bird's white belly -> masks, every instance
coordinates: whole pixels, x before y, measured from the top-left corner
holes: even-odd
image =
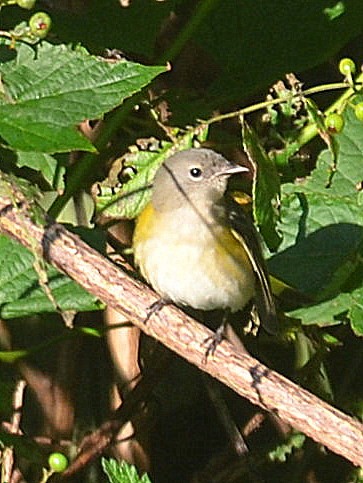
[[[253,296],[255,280],[252,270],[243,266],[235,259],[219,249],[203,248],[203,246],[209,247],[215,245],[215,240],[210,233],[206,233],[202,243],[181,243],[180,237],[168,235],[163,244],[159,233],[158,239],[151,238],[140,245],[135,252],[135,258],[144,276],[160,295],[178,304],[187,305],[196,309],[207,310],[228,308],[234,311],[242,309]]]

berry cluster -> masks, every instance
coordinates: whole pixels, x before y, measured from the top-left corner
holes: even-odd
[[[329,133],[334,134],[340,133],[344,127],[344,120],[342,114],[339,112],[334,112],[326,115],[324,122],[326,128]],[[354,88],[354,83],[353,76],[356,72],[356,66],[353,60],[349,58],[342,58],[339,64],[339,70],[342,75],[344,75],[349,84]],[[363,121],[363,102],[360,102],[356,104],[355,103],[354,108],[355,114],[358,120]]]

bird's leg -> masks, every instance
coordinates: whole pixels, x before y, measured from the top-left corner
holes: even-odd
[[[222,341],[225,337],[225,333],[228,322],[228,318],[230,314],[230,310],[226,309],[223,314],[222,322],[221,323],[215,332],[212,336],[208,337],[204,340],[204,344],[207,344],[207,347],[204,359],[205,362],[210,355],[213,355],[217,347]]]
[[[169,299],[161,297],[150,305],[147,309],[147,315],[144,321],[145,325],[147,323],[151,316],[162,310],[163,307],[172,303]]]

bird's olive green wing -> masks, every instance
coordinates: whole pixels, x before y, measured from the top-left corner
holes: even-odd
[[[262,324],[265,330],[274,335],[278,330],[276,310],[274,301],[270,285],[269,278],[264,258],[263,257],[258,233],[251,220],[240,205],[230,198],[227,201],[228,218],[234,236],[243,246],[248,256],[256,277],[256,293],[254,301]]]

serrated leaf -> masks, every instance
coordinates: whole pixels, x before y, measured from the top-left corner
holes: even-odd
[[[134,465],[129,464],[124,461],[118,462],[113,459],[106,460],[104,457],[102,460],[102,466],[104,471],[108,477],[110,483],[152,483],[148,477],[145,473],[141,478],[139,477],[136,469]]]
[[[271,461],[286,462],[289,456],[291,456],[294,450],[301,449],[305,443],[306,437],[303,433],[295,433],[290,435],[286,442],[279,445],[273,450],[269,452],[268,456]]]
[[[360,261],[363,238],[363,221],[360,208],[353,202],[348,200],[344,203],[339,199],[315,193],[295,193],[283,197],[281,216],[279,228],[284,235],[283,243],[279,249],[279,253],[270,258],[269,267],[273,274],[288,284],[320,300],[326,296],[329,288],[334,294],[344,284],[361,263]],[[338,271],[340,276],[336,280],[334,276]]]
[[[318,159],[316,168],[313,172],[299,187],[300,190],[306,192],[316,192],[335,197],[356,197],[358,193],[357,186],[362,180],[363,166],[363,123],[356,118],[353,107],[347,107],[343,115],[345,123],[345,127],[341,133],[335,135],[335,140],[339,147],[339,150],[335,164],[333,159],[332,154],[329,150],[324,150],[320,155]],[[356,96],[357,101],[363,98],[362,96]]]
[[[96,310],[102,307],[96,298],[87,293],[84,289],[67,277],[63,275],[54,268],[46,264],[34,241],[34,252],[27,249],[20,244],[5,236],[0,234],[0,315],[4,318],[10,318],[31,315],[43,312],[52,312],[61,310],[64,314],[77,311]],[[0,172],[0,195],[11,200],[14,206],[20,206],[34,222],[43,226],[46,222],[45,214],[36,201],[40,195],[38,189],[26,180]],[[78,228],[82,233],[83,237],[87,239],[90,245],[94,246],[100,242],[100,232]]]
[[[279,248],[279,253],[270,259],[269,266],[273,273],[287,283],[310,295],[318,303],[292,312],[292,316],[300,318],[304,324],[332,325],[348,318],[356,335],[363,335],[362,289],[363,271],[363,219],[357,186],[362,178],[363,143],[363,124],[357,120],[352,109],[348,107],[345,116],[345,129],[334,137],[338,147],[338,155],[334,163],[330,152],[323,151],[317,161],[317,166],[308,178],[302,182],[284,185],[282,192],[281,217],[280,229],[284,236],[283,242]]]
[[[28,47],[24,56],[18,55],[22,62],[17,59],[0,65],[0,71],[4,92],[1,101],[0,134],[13,148],[25,151],[35,151],[51,153],[76,149],[94,151],[92,144],[76,130],[75,125],[86,119],[100,118],[104,113],[119,105],[127,98],[149,83],[153,78],[165,70],[165,67],[145,66],[127,61],[111,62],[90,55],[83,49],[72,49],[63,45],[56,46],[43,42],[36,49],[30,59]]]
[[[271,250],[276,250],[281,241],[281,237],[277,231],[278,209],[280,189],[280,182],[275,166],[262,147],[255,133],[247,123],[243,121],[242,126],[243,146],[250,160],[256,167],[256,174],[253,185],[253,205],[254,217],[257,223],[267,245]]]
[[[172,143],[166,142],[162,142],[161,147],[157,152],[141,151],[127,155],[127,163],[133,165],[138,173],[129,181],[125,184],[121,190],[114,194],[112,188],[103,187],[101,193],[96,202],[98,212],[102,211],[103,214],[114,219],[121,218],[133,218],[140,212],[150,199],[152,182],[158,168],[166,158],[172,147]]]
[[[192,130],[179,137],[174,143],[165,141],[155,142],[155,147],[151,150],[141,151],[136,149],[126,155],[123,160],[123,166],[132,166],[136,171],[136,175],[129,180],[115,195],[113,191],[112,181],[115,181],[116,177],[114,173],[111,175],[112,180],[108,179],[99,187],[101,191],[96,196],[96,200],[97,212],[101,212],[105,215],[114,219],[123,218],[134,218],[140,213],[150,199],[152,182],[156,172],[165,159],[179,151],[193,147],[195,140],[203,141],[207,134],[207,128],[203,126],[198,131]],[[120,169],[122,168],[121,163],[119,163]]]
[[[38,276],[33,267],[34,257],[31,252],[18,243],[0,234],[0,315],[5,319],[56,311],[54,306],[38,283]],[[47,271],[49,287],[61,311],[83,311],[100,310],[100,305],[95,298],[70,279],[59,272],[52,266]]]

